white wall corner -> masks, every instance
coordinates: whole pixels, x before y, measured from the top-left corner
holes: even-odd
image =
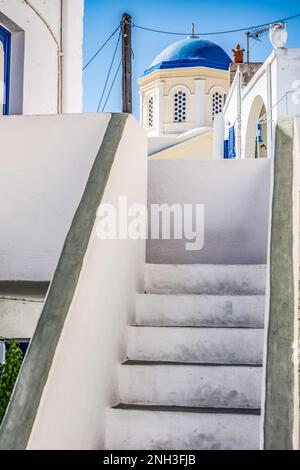
[[[201,127],[205,126],[205,112],[206,108],[205,95],[205,80],[197,79],[195,81],[195,98],[196,120],[196,127]]]
[[[78,113],[82,112],[83,106],[83,75],[82,71],[83,65],[83,26],[84,4],[84,0],[62,0],[62,44],[63,52],[62,65],[63,69],[62,78],[62,109],[64,113]]]
[[[215,116],[214,123],[213,144],[213,158],[219,160],[224,158],[224,117],[223,113],[220,113]]]

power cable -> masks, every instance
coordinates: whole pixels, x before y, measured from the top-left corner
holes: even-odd
[[[113,88],[117,78],[119,72],[122,64],[122,59],[119,64],[116,72],[112,83],[108,94],[104,105],[101,112],[104,112],[106,106],[111,94]]]
[[[121,37],[121,29],[119,35],[117,42],[112,59],[108,72],[105,83],[98,106],[97,111],[98,112],[99,112],[103,99],[107,86],[110,76],[112,69],[116,56],[117,52]]]
[[[114,36],[120,28],[120,25],[118,25],[118,26],[109,37],[102,45],[92,57],[86,64],[83,68],[83,71],[89,66],[102,50]]]
[[[300,13],[295,15],[275,21],[255,26],[251,26],[247,28],[242,28],[224,31],[211,32],[197,33],[197,35],[202,36],[218,35],[225,34],[247,31],[258,28],[265,27],[269,25],[281,22],[284,22],[300,17]],[[174,32],[155,29],[137,25],[133,22],[133,26],[139,29],[152,32],[163,34],[183,36],[189,36],[192,34],[190,33]]]

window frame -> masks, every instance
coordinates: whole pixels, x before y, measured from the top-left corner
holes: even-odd
[[[177,124],[181,124],[187,122],[187,93],[185,89],[180,87],[179,88],[179,89],[173,92],[173,123]],[[182,95],[182,102],[181,104],[184,109],[179,110],[179,104],[178,99],[179,101],[179,96],[177,95]],[[182,115],[180,119],[178,118],[180,117],[175,115],[179,113],[183,114]]]
[[[0,25],[0,40],[3,46],[4,54],[4,72],[5,94],[5,102],[3,105],[3,115],[9,115],[9,108],[10,86],[10,74],[11,52],[11,33],[6,29]]]
[[[215,85],[210,88],[208,95],[208,119],[213,123],[216,116],[221,113],[223,112],[226,100],[227,94],[227,92],[225,88],[221,85]],[[222,108],[219,112],[215,113],[214,112],[214,96],[217,92],[222,98]]]
[[[149,94],[151,95],[148,95],[147,100],[146,115],[147,129],[152,129],[155,127],[154,124],[154,98],[153,94]],[[150,109],[150,104],[152,101],[152,109]],[[150,125],[150,118],[152,121],[152,125]],[[150,113],[151,111],[151,115],[150,117]]]

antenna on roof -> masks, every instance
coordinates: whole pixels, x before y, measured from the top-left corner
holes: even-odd
[[[250,61],[250,38],[251,38],[257,41],[261,41],[261,37],[270,31],[268,26],[258,26],[260,27],[256,27],[246,33],[247,41],[247,63],[251,62]]]
[[[195,23],[192,23],[192,33],[189,37],[188,35],[188,38],[197,38],[200,36],[196,35],[196,30]]]

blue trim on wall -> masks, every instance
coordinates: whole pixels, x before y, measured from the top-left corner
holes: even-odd
[[[162,62],[146,70],[143,75],[144,76],[149,74],[156,70],[167,69],[179,68],[190,67],[205,67],[228,71],[229,65],[224,64],[224,63],[209,61],[203,58],[197,59],[188,59],[173,61]]]
[[[5,104],[3,104],[3,114],[8,116],[9,112],[9,102],[10,80],[10,70],[11,48],[11,33],[1,26],[0,27],[0,41],[2,42],[4,51],[4,71],[5,93]]]

